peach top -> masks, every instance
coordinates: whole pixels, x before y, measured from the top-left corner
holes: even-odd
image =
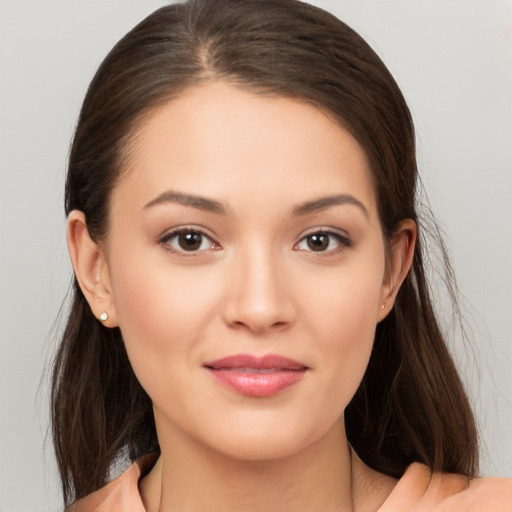
[[[512,479],[498,478],[475,478],[468,483],[467,478],[461,475],[442,473],[431,473],[427,466],[419,463],[413,463],[408,468],[389,496],[376,512],[512,512]],[[140,478],[148,472],[155,459],[153,454],[135,461],[124,473],[101,489],[77,501],[68,508],[66,512],[146,512],[139,493],[138,485]]]

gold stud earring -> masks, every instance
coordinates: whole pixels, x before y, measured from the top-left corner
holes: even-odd
[[[108,313],[104,311],[104,313],[103,311],[99,317],[99,319],[101,322],[105,322],[108,318]]]

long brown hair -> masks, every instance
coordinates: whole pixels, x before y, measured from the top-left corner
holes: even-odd
[[[147,114],[188,87],[206,80],[221,80],[256,93],[298,98],[324,110],[352,133],[364,149],[371,165],[384,237],[389,241],[401,220],[411,217],[423,229],[416,210],[417,173],[414,129],[409,110],[397,85],[379,57],[352,29],[327,12],[295,0],[194,0],[161,8],[141,22],[112,49],[96,73],[83,104],[70,153],[65,196],[66,214],[75,209],[84,211],[90,236],[100,243],[108,234],[109,198],[129,157],[130,139]],[[373,352],[362,383],[345,412],[348,440],[367,465],[389,475],[400,476],[411,462],[420,461],[434,469],[473,476],[477,468],[477,434],[470,406],[433,311],[423,260],[423,236],[419,238],[411,271],[399,291],[393,311],[377,327]],[[139,384],[128,361],[119,328],[106,329],[94,317],[75,279],[70,313],[55,362],[52,386],[53,438],[66,504],[105,485],[113,465],[125,456],[132,460],[158,448],[151,401]]]

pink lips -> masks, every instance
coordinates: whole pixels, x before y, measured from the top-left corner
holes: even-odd
[[[308,369],[304,364],[278,355],[267,355],[262,357],[240,354],[205,363],[204,367],[223,385],[243,395],[254,397],[269,397],[298,382],[305,374]]]

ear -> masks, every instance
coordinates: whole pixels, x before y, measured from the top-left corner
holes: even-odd
[[[404,219],[400,224],[391,241],[391,253],[382,287],[378,315],[378,321],[384,319],[392,308],[397,294],[401,285],[408,273],[412,265],[417,234],[417,224],[411,219]]]
[[[108,327],[118,326],[107,261],[104,250],[95,242],[91,238],[88,231],[84,213],[74,209],[68,216],[67,227],[67,240],[70,257],[78,283],[95,317],[99,319],[103,312],[107,312],[108,318],[102,323]]]

